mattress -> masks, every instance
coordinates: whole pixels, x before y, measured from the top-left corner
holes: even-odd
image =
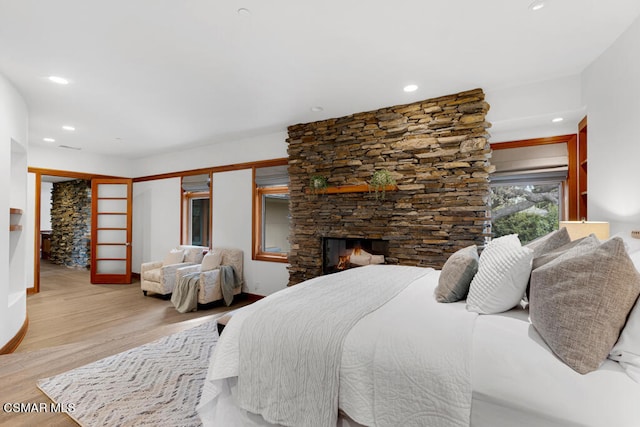
[[[597,370],[585,375],[578,374],[555,357],[528,321],[528,312],[519,308],[499,315],[481,315],[477,317],[473,332],[471,366],[472,379],[471,427],[541,426],[562,427],[575,426],[598,427],[603,426],[640,427],[640,385],[632,380],[615,361],[608,360]],[[339,404],[342,414],[337,424],[342,427],[356,427],[362,425],[375,425],[375,414],[371,368],[361,363],[361,353],[370,351],[376,340],[397,333],[407,343],[420,343],[413,351],[428,354],[428,344],[421,341],[421,330],[430,327],[445,328],[443,324],[424,324],[424,312],[434,301],[433,292],[437,284],[438,272],[417,280],[385,305],[362,319],[346,337],[340,372],[340,385]],[[203,404],[200,412],[204,425],[270,426],[261,417],[244,413],[234,405],[231,391],[236,383],[234,378],[219,382],[220,392],[217,398]],[[465,310],[465,302],[439,305],[439,309]]]

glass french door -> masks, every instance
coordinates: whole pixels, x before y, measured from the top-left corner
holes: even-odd
[[[131,260],[132,252],[131,247],[132,225],[132,180],[121,178],[105,179],[92,179],[91,268],[91,284],[131,284]]]

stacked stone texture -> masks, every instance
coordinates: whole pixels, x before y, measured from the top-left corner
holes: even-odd
[[[489,212],[489,174],[492,170],[487,129],[491,125],[484,120],[489,107],[480,88],[469,91],[414,103],[317,122],[290,126],[288,142],[291,222],[289,263],[290,285],[318,276],[322,271],[322,237],[383,239],[389,241],[389,255],[386,262],[440,268],[451,254],[464,246],[484,243],[484,228]],[[329,187],[367,183],[375,170],[388,169],[397,181],[398,191],[387,192],[385,199],[376,199],[374,193],[307,194],[311,175],[322,175],[328,178]]]
[[[50,261],[56,264],[84,268],[88,266],[90,262],[91,203],[91,191],[89,182],[82,180],[75,180],[66,182],[54,183],[52,191],[51,221],[52,227]]]

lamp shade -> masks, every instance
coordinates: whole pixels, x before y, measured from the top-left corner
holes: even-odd
[[[574,240],[593,234],[600,240],[605,240],[609,238],[609,223],[602,221],[560,221],[558,226],[566,228],[571,239]]]

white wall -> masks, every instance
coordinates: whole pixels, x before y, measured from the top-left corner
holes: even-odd
[[[490,109],[487,115],[487,120],[493,125],[489,130],[491,143],[553,136],[576,133],[579,121],[584,117],[586,109],[581,95],[581,75],[575,75],[513,87],[490,90],[486,92],[486,100],[490,105]],[[552,118],[563,117],[564,121],[557,123],[552,123]]]
[[[242,249],[244,253],[244,268],[245,284],[242,291],[260,295],[268,295],[278,290],[285,288],[288,282],[288,272],[284,263],[257,261],[252,260],[252,172],[249,168],[244,170],[233,171],[214,174],[212,187],[213,197],[213,207],[212,211],[213,225],[213,246],[234,247]]]
[[[136,163],[134,160],[125,159],[115,156],[109,156],[87,153],[79,151],[57,148],[51,148],[39,146],[32,146],[29,151],[29,167],[48,169],[113,176],[122,177],[134,177],[140,175],[134,172]]]
[[[134,183],[133,187],[132,250],[132,271],[140,274],[140,264],[145,262],[162,260],[169,250],[180,244],[180,219],[181,199],[180,178],[169,178],[167,179],[157,180]]]
[[[210,145],[178,150],[174,152],[161,154],[136,160],[135,170],[136,176],[146,176],[164,173],[226,165],[255,161],[287,157],[286,130],[254,137],[245,138],[210,144]]]
[[[28,155],[28,110],[23,98],[4,76],[0,75],[0,182],[4,185],[0,185],[0,243],[0,301],[0,348],[7,344],[17,333],[24,322],[26,317],[26,278],[24,274],[26,265],[26,231],[16,232],[22,235],[10,236],[9,227],[10,221],[9,208],[14,207],[25,210],[20,222],[24,226],[27,222],[28,209],[26,196],[27,184],[26,161],[24,171],[24,177],[20,176],[20,181],[24,181],[24,186],[20,182],[20,187],[25,187],[20,191],[12,190],[12,169],[11,165],[12,151],[12,140],[22,146],[24,150],[24,155]],[[15,247],[16,251],[10,251],[10,246]],[[18,277],[17,272],[23,273]]]
[[[245,286],[244,291],[261,295],[267,295],[285,287],[288,281],[287,264],[251,260],[251,244],[252,176],[250,168],[236,171],[216,173],[213,179],[212,226],[213,245],[238,247],[244,251]],[[162,259],[165,249],[179,244],[180,219],[179,178],[171,184],[155,184],[159,181],[148,181],[134,184],[133,210],[134,214],[133,271],[139,272],[139,262]],[[286,132],[278,132],[262,136],[213,144],[137,160],[136,176],[146,176],[158,174],[286,157]]]
[[[640,192],[638,188],[638,163],[640,159],[640,133],[638,129],[638,122],[640,118],[640,17],[621,35],[619,39],[587,68],[583,74],[583,94],[588,108],[588,216],[590,220],[607,220],[611,222],[611,233],[626,232],[633,229],[640,230]]]

